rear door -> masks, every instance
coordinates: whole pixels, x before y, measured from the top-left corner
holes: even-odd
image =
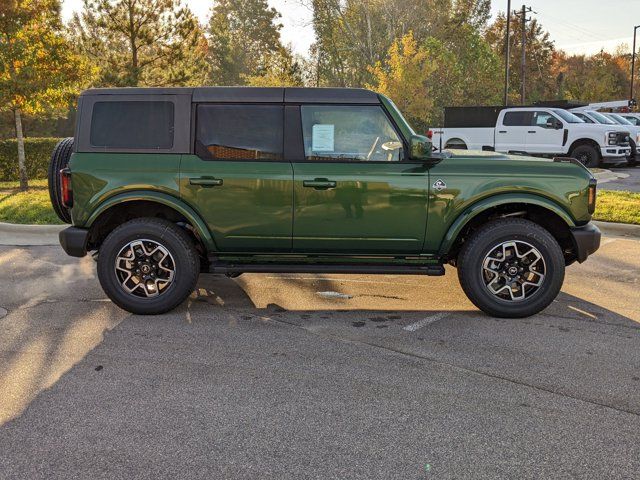
[[[561,122],[551,112],[541,111],[532,111],[531,126],[527,131],[526,142],[527,152],[532,153],[558,153],[562,151],[563,146],[564,128],[547,127],[547,122],[552,119],[556,122]]]
[[[388,254],[392,253],[405,254],[421,252],[425,234],[428,200],[428,171],[424,164],[405,162],[406,145],[383,108],[379,105],[315,105],[287,106],[287,136],[294,169],[294,208],[293,251],[303,253]]]
[[[201,104],[196,106],[195,117],[195,154],[182,156],[180,181],[182,198],[190,204],[205,220],[220,251],[229,252],[268,252],[291,251],[292,225],[293,172],[291,164],[283,159],[283,114],[284,108],[282,104]]]
[[[525,145],[527,132],[530,128],[531,124],[532,112],[528,111],[506,111],[499,119],[496,127],[495,136],[495,150],[501,152],[507,153],[512,151],[517,152],[522,152],[526,151]]]

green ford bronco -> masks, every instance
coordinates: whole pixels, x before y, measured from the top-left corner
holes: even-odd
[[[137,314],[158,314],[177,307],[194,290],[200,272],[236,276],[246,272],[292,272],[444,275],[446,263],[456,267],[462,288],[474,304],[488,314],[500,317],[523,317],[537,313],[550,304],[562,286],[566,264],[583,261],[600,246],[600,231],[589,222],[595,207],[596,183],[589,171],[571,158],[541,159],[484,152],[448,151],[435,154],[428,138],[416,134],[392,102],[384,96],[362,89],[204,87],[200,88],[130,88],[86,90],[79,98],[75,137],[62,140],[53,152],[49,175],[51,200],[60,218],[73,225],[60,233],[60,243],[68,255],[81,257],[94,250],[99,279],[107,295],[120,307]]]

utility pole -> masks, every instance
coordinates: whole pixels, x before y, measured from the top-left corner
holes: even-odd
[[[633,100],[634,96],[634,80],[635,66],[636,44],[636,33],[638,28],[640,28],[640,25],[634,27],[633,46],[632,54],[631,73],[631,79],[630,96],[629,101]]]
[[[521,105],[525,104],[526,58],[526,23],[532,19],[525,16],[532,11],[532,8],[522,5],[520,12],[514,11],[514,15],[520,17],[521,23],[521,69]]]
[[[508,106],[508,93],[509,71],[510,47],[510,31],[511,9],[511,0],[507,0],[507,5],[506,26],[505,49],[505,68],[504,91],[504,106]]]

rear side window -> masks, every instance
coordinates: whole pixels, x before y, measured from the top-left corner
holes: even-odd
[[[504,116],[503,123],[506,126],[530,126],[532,121],[532,112],[524,111],[519,112],[515,111],[513,112],[506,112]]]
[[[283,159],[283,107],[274,105],[198,105],[197,110],[197,123],[195,152],[200,158],[210,160],[252,160],[275,161]]]
[[[96,102],[93,107],[90,135],[90,143],[92,147],[131,149],[172,149],[174,140],[174,103],[169,101],[112,101],[110,102]]]

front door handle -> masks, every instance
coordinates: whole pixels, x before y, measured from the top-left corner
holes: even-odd
[[[508,132],[505,130],[500,130],[498,133],[503,134]]]
[[[534,134],[537,132],[535,131],[529,131],[526,133]]]
[[[335,181],[331,181],[325,178],[317,178],[313,180],[303,180],[303,186],[306,187],[313,188],[317,190],[323,190],[333,188],[337,185]]]
[[[219,186],[223,185],[223,180],[211,177],[201,177],[197,178],[190,178],[188,182],[192,185],[206,187],[210,187]]]

